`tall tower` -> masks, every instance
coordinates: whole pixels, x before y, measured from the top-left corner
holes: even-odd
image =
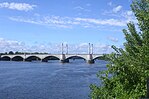
[[[91,54],[93,54],[93,44],[91,44]]]
[[[90,43],[89,42],[88,50],[88,54],[91,54],[90,49],[91,51],[90,47]]]
[[[68,44],[66,44],[66,54],[68,54]]]
[[[61,52],[63,55],[63,44],[62,42],[61,48]]]

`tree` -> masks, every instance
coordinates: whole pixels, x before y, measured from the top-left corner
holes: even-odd
[[[149,76],[149,0],[134,0],[131,6],[132,10],[134,13],[138,21],[138,25],[141,32],[137,32],[135,26],[133,22],[131,22],[127,24],[128,28],[128,30],[124,29],[123,32],[125,36],[126,41],[124,44],[124,49],[118,48],[114,46],[111,47],[116,51],[111,54],[107,56],[110,62],[107,66],[107,70],[99,72],[97,75],[103,83],[99,86],[93,84],[90,86],[91,90],[91,95],[92,99],[109,99],[113,98],[122,99],[134,99],[147,96],[146,95],[147,88],[146,85],[146,81]]]
[[[9,54],[11,55],[15,53],[13,51],[9,51],[8,55]]]

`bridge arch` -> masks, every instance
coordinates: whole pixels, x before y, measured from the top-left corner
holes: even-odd
[[[101,56],[96,56],[98,57],[94,57],[93,60],[99,59]]]
[[[82,59],[84,59],[80,61],[85,61],[87,60],[83,57],[79,56],[70,56],[66,58],[65,61],[68,62],[73,62],[75,60]],[[71,59],[73,60],[70,60]]]
[[[69,59],[82,59],[87,60],[83,57],[79,56],[75,55],[77,56],[70,56],[66,58],[66,60]]]
[[[12,61],[23,61],[24,59],[24,58],[20,56],[16,56],[12,58]]]
[[[26,58],[25,61],[31,61],[29,62],[34,61],[40,61],[42,59],[36,56],[30,56]]]
[[[48,60],[59,60],[61,59],[55,56],[47,56],[41,60],[44,62],[48,62]]]
[[[106,60],[104,58],[106,57],[103,56],[97,56],[92,59],[94,60],[98,60],[96,59],[100,60],[104,60],[102,59]]]
[[[4,56],[0,58],[2,59],[0,60],[5,61],[10,61],[12,59],[8,56]]]

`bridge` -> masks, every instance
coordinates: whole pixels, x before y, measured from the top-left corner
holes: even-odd
[[[91,64],[94,63],[94,60],[104,55],[100,54],[14,54],[12,55],[2,55],[0,56],[0,60],[7,61],[35,61],[48,62],[48,60],[51,60],[56,59],[61,61],[59,62],[65,63],[69,63],[69,59],[80,58],[84,59],[85,61],[86,59],[86,62]]]
[[[100,57],[104,55],[100,54],[93,54],[93,44],[90,44],[89,42],[88,50],[88,54],[68,54],[68,45],[66,45],[66,49],[67,49],[66,53],[64,53],[64,46],[62,42],[61,51],[63,53],[59,54],[25,54],[27,53],[21,54],[11,54],[13,55],[8,54],[4,55],[0,55],[0,60],[7,61],[35,61],[48,62],[48,60],[60,60],[60,62],[65,63],[69,63],[69,59],[81,58],[85,60],[86,60],[86,62],[91,64],[95,62],[93,61]]]

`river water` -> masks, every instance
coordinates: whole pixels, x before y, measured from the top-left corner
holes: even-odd
[[[89,90],[89,85],[94,83],[99,84],[100,82],[98,78],[96,77],[96,73],[101,70],[105,70],[107,62],[102,60],[97,60],[95,64],[88,64],[86,63],[82,60],[74,60],[76,61],[71,60],[70,63],[63,64],[58,61],[49,61],[48,63],[40,62],[18,62],[0,61],[0,99],[91,99],[89,98],[90,88]]]

